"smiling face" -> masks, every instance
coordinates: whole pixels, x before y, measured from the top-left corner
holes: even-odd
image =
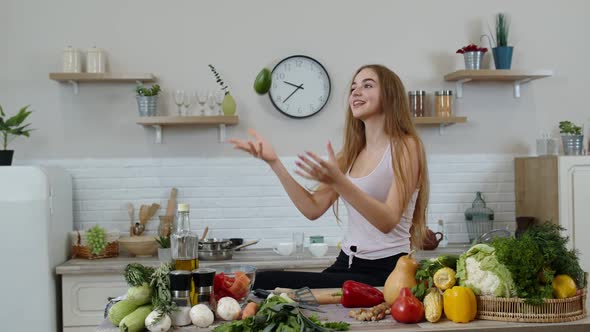
[[[362,120],[374,115],[381,113],[381,95],[378,75],[372,68],[364,68],[356,75],[351,86],[349,98],[349,105],[354,117]]]

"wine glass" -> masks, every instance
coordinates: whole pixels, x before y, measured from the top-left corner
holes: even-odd
[[[187,93],[184,99],[183,107],[184,106],[185,107],[185,111],[183,115],[184,116],[188,116],[189,114],[189,109],[192,104],[193,100],[192,101],[192,96],[188,93]]]
[[[175,90],[173,96],[175,103],[177,107],[177,112],[179,116],[182,115],[182,107],[184,103],[185,95],[185,91],[183,90]]]
[[[225,93],[222,91],[217,91],[215,94],[215,101],[218,106],[218,115],[224,115],[222,110],[221,105],[225,96]]]
[[[216,107],[215,108],[216,104],[214,93],[210,91],[208,94],[207,103],[211,111],[211,113],[210,115],[214,116],[217,114]]]
[[[205,105],[207,101],[207,92],[204,90],[197,90],[199,91],[195,92],[197,102],[198,102],[200,106],[200,110],[201,116],[204,116],[205,114]]]

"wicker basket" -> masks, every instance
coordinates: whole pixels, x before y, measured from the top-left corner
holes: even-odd
[[[91,249],[87,245],[86,239],[85,232],[76,231],[70,233],[72,240],[72,247],[73,251],[72,258],[93,259],[109,258],[113,257],[117,257],[119,253],[119,245],[118,241],[119,237],[119,232],[107,232],[107,246],[97,255],[92,254]]]
[[[587,290],[583,289],[578,295],[564,299],[546,299],[544,304],[540,305],[533,305],[525,304],[523,299],[517,298],[502,298],[487,296],[477,296],[477,319],[511,322],[528,322],[549,323],[566,322],[579,320],[587,316],[586,302]]]

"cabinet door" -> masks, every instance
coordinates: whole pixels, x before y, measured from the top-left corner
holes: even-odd
[[[590,183],[590,166],[578,166],[573,169],[571,181],[573,204],[572,215],[573,219],[572,226],[573,228],[571,232],[573,238],[571,238],[574,248],[578,249],[580,253],[580,259],[582,267],[584,271],[590,271]]]
[[[105,305],[111,297],[116,297],[125,294],[128,288],[121,273],[115,275],[62,275],[63,323],[64,327],[79,326],[97,326],[103,321]]]

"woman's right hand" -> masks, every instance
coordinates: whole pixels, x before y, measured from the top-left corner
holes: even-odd
[[[254,156],[254,157],[259,158],[269,163],[277,160],[278,158],[272,146],[262,137],[253,129],[248,129],[249,135],[253,137],[253,140],[248,140],[230,139],[229,143],[233,144],[234,149],[239,149],[247,152]]]

